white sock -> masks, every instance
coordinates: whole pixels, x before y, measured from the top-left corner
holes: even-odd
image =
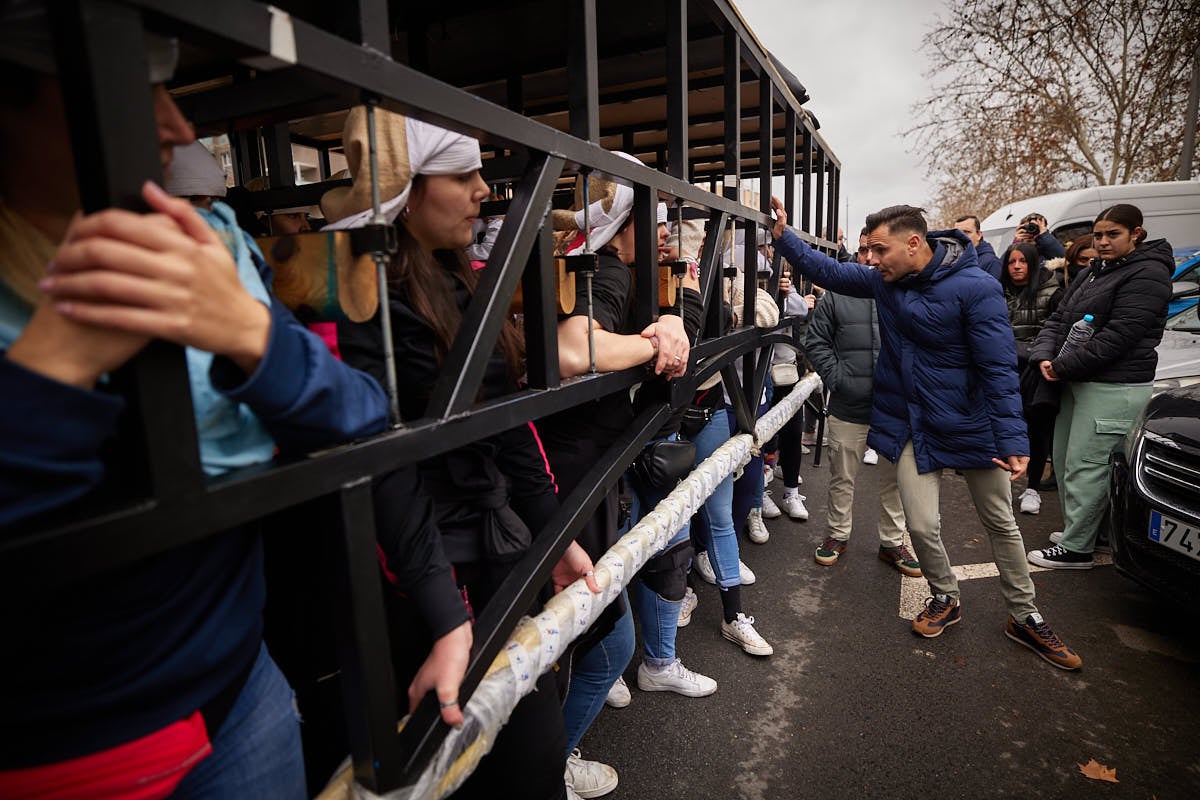
[[[794,496],[798,494],[798,487],[785,487],[784,492],[784,498]]]

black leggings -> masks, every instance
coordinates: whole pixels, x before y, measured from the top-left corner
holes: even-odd
[[[1052,450],[1055,416],[1055,412],[1044,407],[1025,408],[1025,417],[1027,424],[1030,447],[1030,460],[1027,472],[1029,488],[1040,490],[1045,464]]]
[[[805,416],[803,408],[785,423],[776,436],[779,456],[778,460],[783,474],[783,485],[788,488],[795,488],[799,486],[799,475],[802,459],[802,439],[804,431],[803,417]],[[798,384],[784,387],[775,386],[771,404],[772,408],[785,398]]]

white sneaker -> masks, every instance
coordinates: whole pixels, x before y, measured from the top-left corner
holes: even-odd
[[[565,780],[569,797],[572,793],[581,798],[598,798],[611,792],[618,786],[618,776],[616,771],[609,765],[594,761],[588,761],[581,758],[580,750],[576,749],[568,756],[565,775]]]
[[[1040,493],[1033,489],[1026,489],[1020,496],[1020,513],[1035,515],[1040,513],[1041,501]]]
[[[774,519],[782,516],[782,512],[774,501],[769,490],[763,493],[763,504],[761,508],[761,517],[769,519]]]
[[[761,544],[768,542],[769,537],[769,531],[767,530],[763,521],[764,509],[753,509],[749,512],[746,529],[748,537],[752,543]],[[764,502],[770,499],[764,495]],[[782,512],[777,509],[778,515],[782,515]]]
[[[764,464],[763,470],[764,476],[764,486],[770,483],[776,476],[775,472],[773,468],[769,466]]]
[[[804,502],[807,496],[797,493],[785,494],[781,501],[781,508],[792,520],[801,521],[807,521],[809,518],[809,513]]]
[[[702,697],[710,695],[718,689],[716,681],[686,668],[678,658],[671,665],[659,671],[652,670],[643,662],[638,669],[638,687],[644,691],[670,691],[689,697]]]
[[[863,459],[863,463],[869,465],[877,465],[878,461],[878,454],[873,448],[867,448],[864,453]]]
[[[606,704],[614,708],[623,708],[628,706],[631,701],[631,693],[623,677],[618,677],[609,690],[606,699]]]
[[[740,612],[732,623],[722,622],[721,628],[723,637],[741,646],[744,651],[752,655],[767,656],[773,654],[773,648],[758,634],[753,625],[755,617],[748,617]]]
[[[685,627],[690,623],[692,613],[698,605],[698,597],[689,585],[688,586],[681,604],[680,612],[677,627]]]
[[[702,551],[693,559],[693,570],[705,581],[713,585],[717,583],[715,574],[707,551]],[[741,585],[750,585],[756,582],[756,576],[750,568],[739,560],[740,580]]]

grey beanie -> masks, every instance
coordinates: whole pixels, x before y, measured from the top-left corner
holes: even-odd
[[[193,141],[192,143],[175,147],[173,160],[164,181],[164,189],[170,194],[177,197],[204,196],[225,197],[227,193],[226,176],[213,156],[201,142]]]

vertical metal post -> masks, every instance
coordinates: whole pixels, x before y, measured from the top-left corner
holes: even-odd
[[[830,238],[836,241],[839,222],[839,199],[840,171],[838,167],[831,163],[828,175],[829,187],[828,201]]]
[[[391,424],[396,425],[401,421],[398,403],[398,382],[394,356],[394,345],[390,311],[387,269],[390,255],[378,250],[371,254],[376,266],[381,330],[383,342],[386,387],[389,403],[389,416]],[[378,158],[376,140],[375,113],[376,102],[372,100],[366,103],[369,159],[369,169],[373,215],[369,224],[383,226],[388,224],[381,210],[378,176]]]
[[[144,212],[141,189],[144,180],[162,181],[151,88],[149,82],[141,15],[129,6],[104,0],[66,0],[48,5],[64,108],[69,126],[82,210],[89,213],[113,206]],[[119,450],[121,482],[138,493],[167,499],[202,491],[203,482],[187,367],[182,347],[157,340],[117,373],[114,382],[130,402],[119,433],[125,445]]]
[[[812,233],[812,187],[814,163],[812,132],[805,126],[802,137],[802,185],[801,214],[796,223],[801,230]]]
[[[263,129],[266,148],[267,166],[271,188],[295,187],[295,171],[291,148],[290,134],[287,122],[277,124]]]
[[[816,161],[816,169],[815,184],[816,194],[814,206],[814,223],[818,228],[813,231],[817,236],[828,238],[828,231],[819,229],[827,224],[827,212],[825,204],[826,162],[825,151],[817,144],[814,148],[814,157]]]
[[[659,309],[658,286],[658,260],[656,215],[657,197],[655,189],[648,186],[634,185],[634,204],[632,212],[635,222],[635,289],[636,295],[635,314],[636,326],[640,329],[652,324],[657,317]]]
[[[346,32],[349,38],[386,55],[391,56],[390,29],[387,0],[354,0],[355,9],[342,11],[344,18],[352,28]]]
[[[666,0],[666,21],[667,35],[666,58],[667,93],[667,130],[668,150],[667,173],[682,180],[688,177],[688,126],[689,122],[688,101],[688,0]]]
[[[319,176],[322,181],[327,181],[332,173],[330,164],[329,147],[323,147],[318,149],[318,162]]]
[[[344,485],[336,499],[337,513],[334,520],[341,530],[343,547],[337,549],[345,557],[340,565],[341,591],[337,592],[339,603],[338,648],[348,735],[356,780],[373,792],[381,794],[398,786],[403,778],[397,735],[397,695],[377,555],[371,479],[364,479]]]
[[[262,176],[264,172],[261,161],[256,130],[249,129],[233,132],[230,137],[234,160],[235,179],[239,185],[244,185],[254,178]]]
[[[773,85],[768,72],[764,69],[759,78],[759,157],[760,211],[769,215],[772,187],[773,163]]]
[[[724,63],[725,67],[724,100],[724,169],[723,192],[726,198],[737,200],[740,188],[741,130],[741,43],[736,30],[729,26],[724,33]]]
[[[798,225],[795,201],[797,164],[796,153],[797,146],[796,115],[795,110],[788,106],[785,112],[784,153],[784,205],[788,212],[790,218],[789,223],[794,226]]]
[[[537,242],[529,256],[523,277],[524,323],[529,386],[535,389],[557,388],[561,383],[558,351],[557,326],[553,254],[553,231],[551,218],[548,216],[539,232]]]
[[[596,0],[569,0],[568,25],[568,70],[569,92],[568,98],[570,131],[571,135],[595,143],[599,142],[599,116]]]

